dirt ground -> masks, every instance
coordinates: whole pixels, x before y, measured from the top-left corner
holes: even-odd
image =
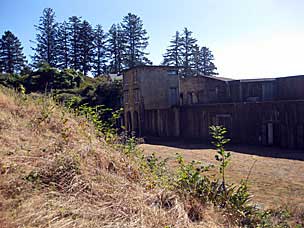
[[[249,190],[254,195],[253,200],[262,206],[267,208],[288,205],[304,207],[304,151],[291,151],[266,147],[236,146],[232,146],[227,149],[232,152],[231,162],[227,170],[227,175],[228,181],[235,183],[239,183],[241,179],[246,179],[251,168],[253,166],[249,179]],[[154,143],[140,145],[146,154],[150,154],[154,153],[163,158],[171,158],[168,163],[174,168],[175,162],[176,153],[182,154],[187,161],[198,160],[208,164],[217,164],[214,158],[216,151],[209,145],[183,143],[181,142],[152,142]]]

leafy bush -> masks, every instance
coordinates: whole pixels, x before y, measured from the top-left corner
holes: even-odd
[[[20,86],[20,81],[21,77],[15,74],[0,74],[0,85],[2,85],[6,87],[13,88],[18,88],[19,84]]]
[[[178,191],[182,192],[184,195],[184,193],[189,194],[195,197],[198,197],[204,201],[207,201],[209,197],[212,190],[212,184],[210,180],[207,176],[202,175],[202,173],[208,171],[211,166],[203,166],[201,162],[197,161],[193,161],[189,163],[186,163],[184,159],[181,155],[177,155],[177,160],[179,165],[177,171],[175,181],[175,185]]]
[[[75,108],[75,102],[77,102],[77,98],[75,97],[68,102],[67,101],[68,108],[74,108],[76,114],[79,115],[86,117],[89,121],[93,123],[96,129],[97,134],[100,136],[104,137],[107,142],[109,142],[114,139],[112,138],[116,138],[118,131],[116,127],[117,122],[121,115],[122,111],[122,109],[117,110],[113,111],[111,108],[107,108],[103,105],[98,105],[93,107],[86,105],[88,104],[83,104],[77,107],[77,105]]]
[[[215,141],[211,142],[215,145],[217,152],[216,156],[215,154],[215,158],[219,163],[220,161],[219,170],[219,171],[222,177],[222,184],[224,191],[225,189],[226,184],[225,181],[225,170],[229,162],[229,159],[231,155],[230,152],[226,152],[224,146],[226,144],[231,140],[224,137],[224,136],[227,132],[227,131],[224,127],[218,126],[210,126],[210,133]]]
[[[106,106],[106,107],[110,107],[114,109],[117,109],[121,107],[122,89],[122,83],[119,81],[115,81],[111,82],[107,81],[108,82],[100,83],[97,87],[95,93],[95,99],[96,97],[95,104],[95,105],[100,104],[102,104]]]
[[[42,63],[37,71],[29,75],[24,81],[25,87],[26,87],[28,91],[34,92],[38,91],[39,92],[49,91],[53,89],[71,89],[77,87],[79,87],[82,80],[82,74],[72,69],[65,69],[61,71],[55,68],[51,67],[46,63]]]
[[[69,108],[76,108],[80,106],[83,102],[83,98],[80,96],[76,95],[72,93],[56,93],[54,96],[57,101],[61,103],[62,103]]]

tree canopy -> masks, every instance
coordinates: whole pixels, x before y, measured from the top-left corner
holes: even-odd
[[[121,22],[113,24],[107,32],[100,23],[93,27],[88,21],[76,16],[72,16],[62,22],[57,22],[54,10],[50,8],[45,8],[39,20],[38,25],[35,25],[37,31],[35,43],[33,48],[32,65],[37,69],[42,63],[46,63],[61,70],[69,68],[80,71],[85,75],[90,75],[99,76],[103,74],[115,73],[120,74],[122,70],[141,65],[149,65],[153,63],[148,58],[148,54],[146,50],[149,44],[149,37],[143,23],[142,19],[137,15],[130,13],[123,17]],[[163,56],[162,64],[177,67],[181,75],[185,76],[210,75],[217,75],[213,52],[206,46],[200,47],[192,31],[185,27],[182,32],[177,31],[170,41],[170,43]],[[12,52],[4,51],[8,41],[2,42],[2,56],[0,60],[1,71],[11,72],[20,71],[24,58],[21,45],[18,39],[10,43],[15,42],[14,49],[17,57],[14,61],[16,69],[12,69],[12,61],[8,62],[4,55]],[[2,38],[8,39],[8,35]]]
[[[46,62],[50,65],[54,67],[57,65],[56,41],[57,37],[57,28],[58,24],[55,20],[55,13],[53,9],[51,8],[45,8],[41,17],[40,16],[39,24],[35,26],[38,33],[36,35],[36,43],[35,41],[36,47],[32,48],[35,52],[35,53],[33,57],[33,62],[34,66],[38,66],[41,62]]]
[[[5,31],[5,32],[1,39],[0,40],[0,72],[11,73],[18,73],[22,70],[25,65],[26,61],[25,55],[23,53],[23,48],[20,41],[19,40],[11,31]]]
[[[185,77],[192,76],[197,76],[201,75],[212,76],[217,74],[217,69],[214,63],[214,57],[211,50],[206,47],[199,47],[197,40],[193,36],[192,32],[185,27],[182,33],[177,31],[170,42],[170,44],[166,50],[165,54],[163,56],[163,64],[165,65],[174,66],[178,68],[181,74]]]
[[[39,24],[35,26],[37,30],[35,45],[32,49],[34,50],[33,61],[33,66],[38,67],[43,61],[53,67],[57,67],[60,69],[71,68],[75,70],[79,70],[86,75],[91,72],[96,76],[108,73],[120,73],[123,69],[133,67],[139,65],[151,64],[151,62],[147,57],[148,53],[145,51],[148,45],[148,36],[140,17],[131,13],[123,17],[122,22],[113,25],[107,33],[99,23],[95,28],[87,21],[77,16],[70,16],[68,20],[61,23],[56,22],[55,14],[54,10],[50,8],[45,8],[39,22]]]
[[[123,22],[121,23],[122,31],[124,38],[125,43],[124,62],[125,67],[129,68],[140,65],[151,64],[151,61],[147,58],[147,54],[145,50],[148,45],[148,40],[149,38],[146,31],[143,27],[143,23],[139,16],[134,14],[130,13],[123,18]]]

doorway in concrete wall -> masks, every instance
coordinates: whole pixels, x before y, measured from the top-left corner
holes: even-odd
[[[273,123],[267,123],[267,144],[269,145],[273,145],[274,143],[274,127]]]
[[[232,118],[231,114],[217,114],[216,117],[216,125],[222,126],[226,128],[227,130],[227,132],[226,137],[231,138],[232,134]]]
[[[124,114],[121,114],[120,118],[116,120],[116,123],[117,127],[122,128],[120,127],[125,127],[125,119]]]
[[[127,131],[130,132],[132,131],[132,122],[131,113],[129,110],[127,113],[126,123]]]
[[[297,123],[296,138],[296,147],[299,149],[304,149],[304,124],[300,124],[302,123],[298,124]]]
[[[139,115],[137,111],[134,111],[133,115],[133,119],[134,125],[133,123],[134,128],[133,129],[136,135],[136,136],[140,136],[139,127]]]
[[[279,123],[272,122],[268,122],[262,125],[262,144],[265,145],[271,146],[275,145],[280,146],[281,143],[280,142],[282,137],[281,136],[282,127],[281,126]]]

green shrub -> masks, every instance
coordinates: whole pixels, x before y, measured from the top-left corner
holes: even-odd
[[[21,79],[22,79],[19,75],[13,74],[0,74],[0,85],[2,85],[6,87],[13,88],[18,88],[20,85],[22,81]]]
[[[24,80],[24,84],[28,91],[35,92],[41,92],[48,91],[56,89],[70,89],[74,88],[79,87],[83,77],[82,74],[72,69],[65,69],[60,71],[57,69],[52,67],[46,63],[42,63],[38,69],[38,70],[34,72],[30,75]]]
[[[203,166],[201,162],[197,161],[193,161],[189,163],[186,163],[184,159],[181,155],[177,155],[177,160],[179,165],[176,174],[175,183],[174,183],[178,191],[182,192],[184,194],[189,194],[195,197],[198,197],[204,201],[207,201],[209,197],[212,188],[212,184],[208,177],[204,175],[201,174],[204,172],[208,171],[210,167],[211,166]]]
[[[210,134],[211,134],[214,141],[212,142],[215,146],[217,151],[217,155],[216,153],[215,158],[219,163],[220,161],[219,169],[222,179],[222,184],[224,192],[225,190],[225,185],[226,187],[225,178],[225,170],[228,165],[230,156],[231,156],[230,152],[226,152],[224,146],[226,144],[231,140],[224,137],[226,136],[224,136],[227,132],[227,131],[224,127],[218,126],[210,126]]]
[[[121,115],[121,114],[123,110],[121,109],[113,111],[111,108],[107,108],[103,105],[99,105],[92,107],[87,105],[87,104],[83,104],[75,108],[76,115],[80,115],[86,117],[89,121],[93,123],[96,129],[97,134],[100,136],[104,137],[104,139],[109,143],[112,139],[117,137],[118,128],[117,130],[116,125],[116,124]],[[77,98],[72,98],[68,103],[69,108],[73,107],[77,101]]]

